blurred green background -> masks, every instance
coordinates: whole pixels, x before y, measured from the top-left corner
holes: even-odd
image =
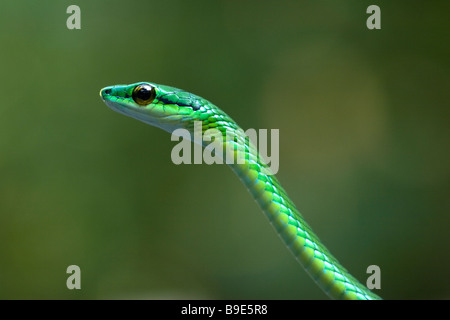
[[[221,107],[244,128],[276,128],[280,130],[280,181],[321,239],[348,270],[365,284],[367,266],[375,264],[381,267],[381,297],[389,299],[450,299],[449,175],[450,29],[448,1],[266,1],[6,1],[0,5],[0,95],[0,298],[5,299],[185,299],[327,299],[293,258],[236,176],[224,165],[174,165],[169,157],[174,143],[167,133],[109,110],[97,94],[106,85],[147,81],[175,86],[199,94]],[[366,28],[366,8],[372,4],[380,5],[382,30],[371,31]],[[66,8],[73,3],[81,7],[81,30],[66,29]],[[81,267],[81,290],[66,289],[66,268],[73,263]]]

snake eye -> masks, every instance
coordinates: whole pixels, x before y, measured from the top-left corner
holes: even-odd
[[[155,89],[153,86],[146,84],[141,84],[137,86],[133,89],[132,96],[133,99],[138,105],[145,106],[151,103],[155,98],[156,94]]]

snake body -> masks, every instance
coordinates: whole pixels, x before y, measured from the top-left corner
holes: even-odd
[[[172,132],[177,129],[185,129],[194,134],[194,121],[201,121],[202,133],[207,135],[211,128],[217,129],[222,135],[219,140],[224,151],[230,153],[236,160],[236,154],[245,154],[245,159],[243,163],[233,163],[229,165],[247,188],[289,249],[323,291],[333,298],[338,299],[352,299],[365,300],[380,299],[380,297],[369,290],[355,278],[339,263],[322,243],[304,219],[268,167],[261,159],[256,148],[243,133],[242,129],[224,112],[206,99],[191,93],[176,88],[148,82],[141,82],[128,85],[119,85],[106,87],[101,90],[100,95],[103,101],[113,110],[151,125]],[[202,141],[203,146],[207,146],[206,142]]]

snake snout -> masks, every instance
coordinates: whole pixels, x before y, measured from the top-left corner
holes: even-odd
[[[112,92],[112,91],[111,87],[106,87],[100,90],[100,96],[104,101]]]

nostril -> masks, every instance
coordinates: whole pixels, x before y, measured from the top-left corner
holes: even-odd
[[[104,94],[111,94],[111,89],[106,89],[102,92],[104,92]]]

